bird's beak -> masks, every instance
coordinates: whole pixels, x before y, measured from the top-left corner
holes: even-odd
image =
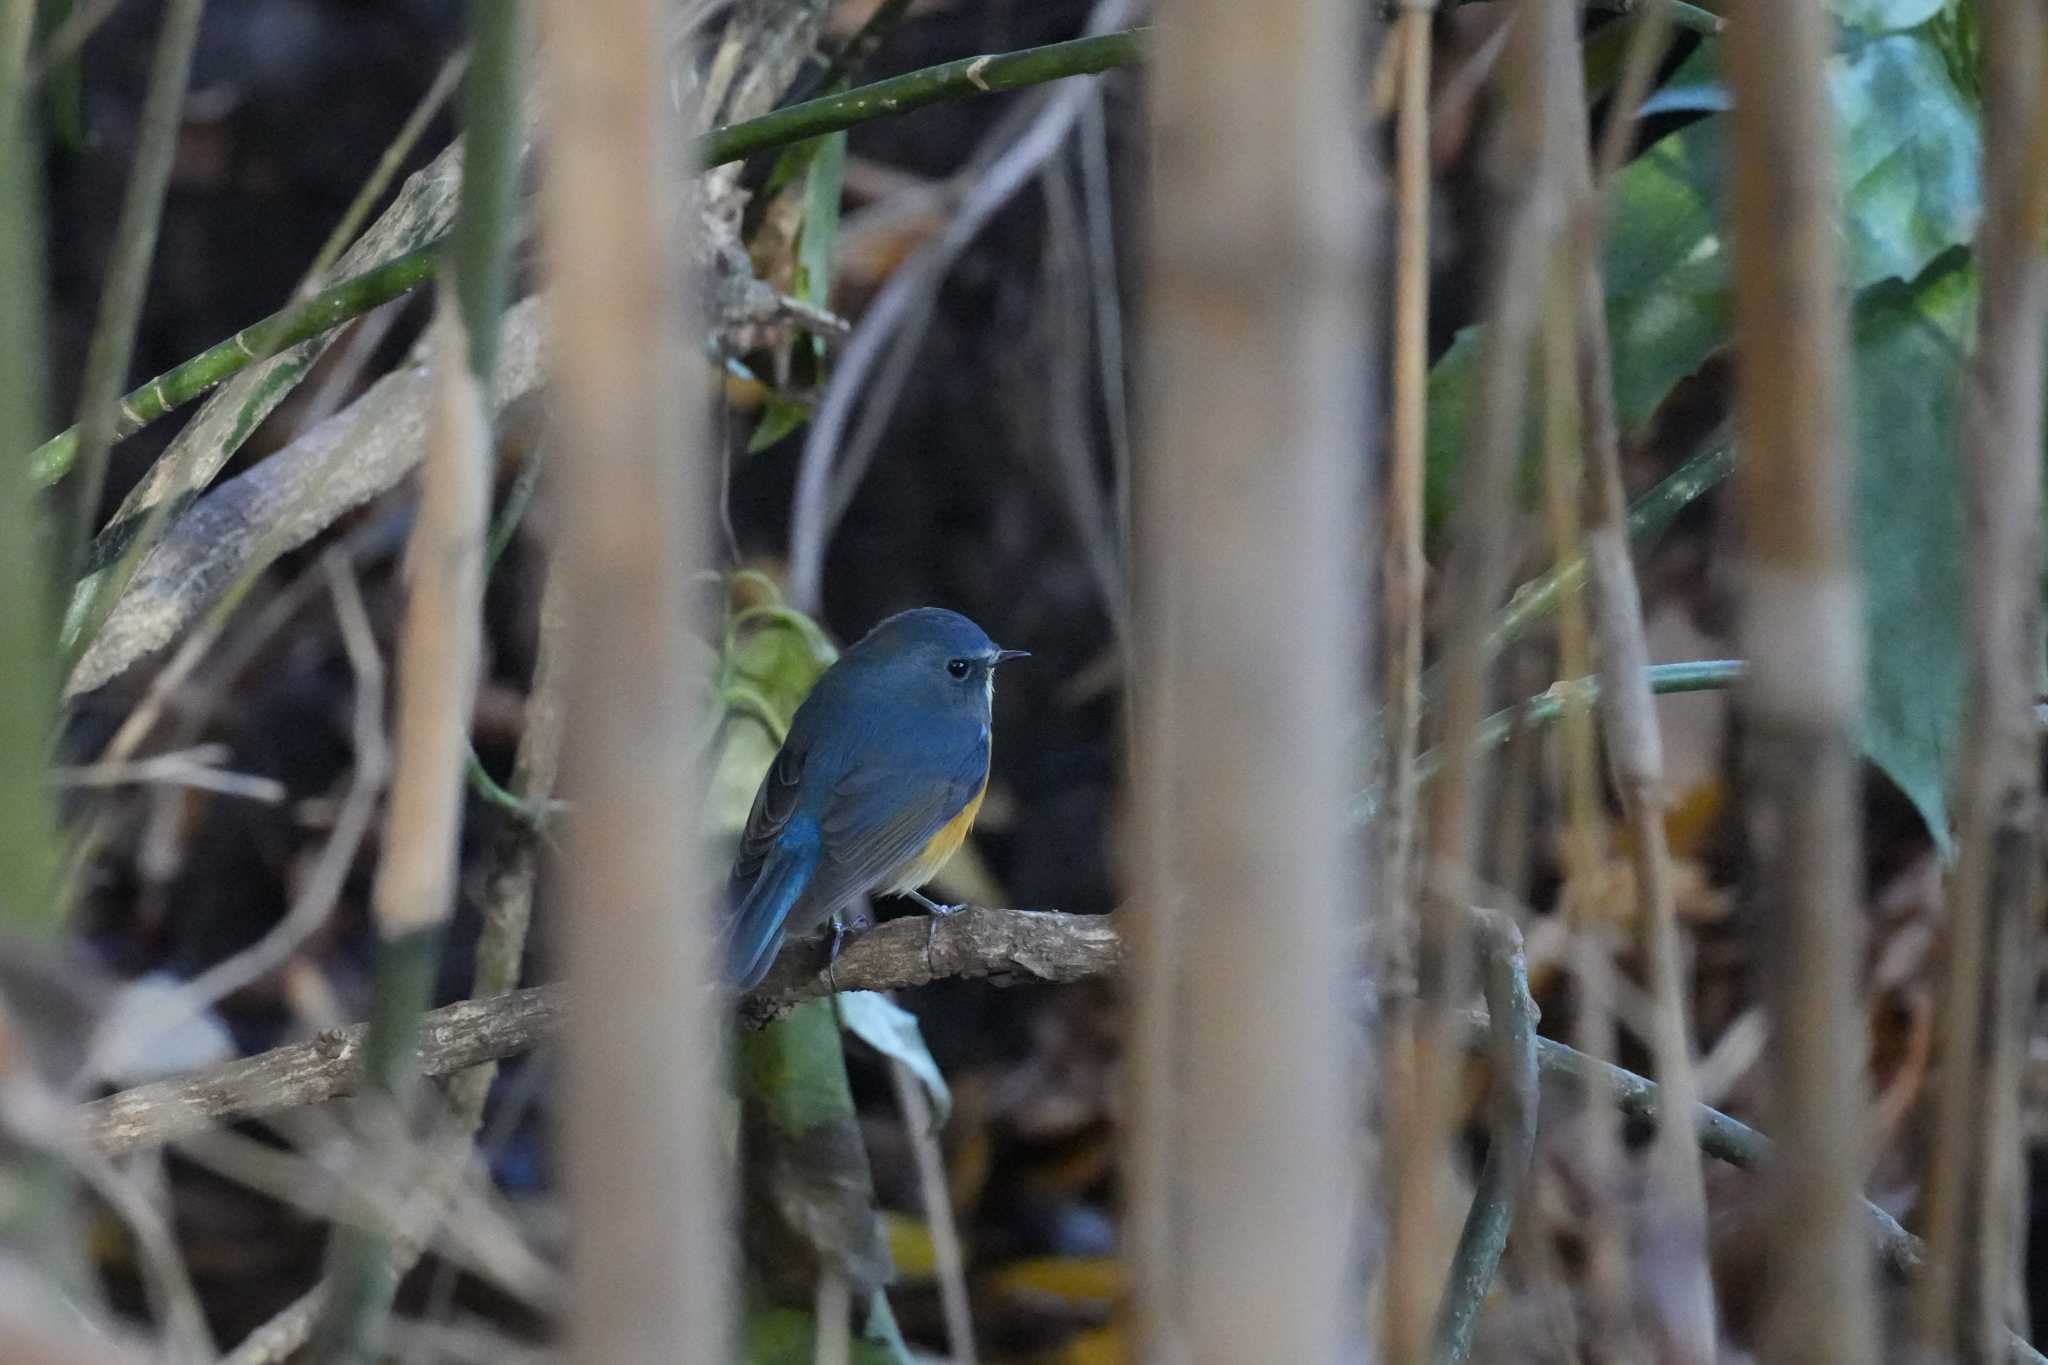
[[[1015,659],[1020,659],[1030,657],[1030,651],[1015,649],[998,649],[994,663],[999,664]]]

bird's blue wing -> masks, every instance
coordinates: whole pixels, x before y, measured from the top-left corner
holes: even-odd
[[[822,708],[805,703],[755,798],[732,871],[724,955],[727,981],[745,991],[760,981],[778,952],[786,932],[809,933],[908,864],[984,788],[988,767],[988,739],[984,727],[943,736],[925,728],[905,740],[871,726],[815,745]],[[820,786],[835,768],[842,773],[828,788]]]
[[[813,878],[812,897],[831,902],[833,911],[891,879],[983,790],[988,772],[988,744],[984,733],[971,741],[934,752],[928,747],[914,764],[887,760],[856,765],[834,787],[831,802],[821,817],[822,856]]]
[[[817,861],[818,847],[814,822],[791,828],[800,796],[806,749],[794,730],[764,776],[743,831],[728,885],[729,912],[723,940],[724,980],[743,991],[757,984],[776,954],[791,909],[803,892]]]

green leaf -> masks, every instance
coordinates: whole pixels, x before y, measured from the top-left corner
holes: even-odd
[[[935,1123],[943,1127],[951,1111],[950,1089],[923,1039],[917,1017],[878,992],[845,990],[838,994],[841,1026],[880,1053],[908,1067],[930,1095]]]
[[[813,411],[812,405],[785,396],[779,393],[771,393],[765,402],[762,414],[747,444],[746,454],[754,455],[777,443],[810,421]]]
[[[727,644],[715,686],[723,711],[734,722],[721,727],[721,745],[713,757],[703,812],[704,829],[711,835],[735,836],[743,826],[763,774],[779,748],[781,738],[803,697],[837,655],[817,627],[800,615],[783,607],[750,612]]]
[[[759,1103],[768,1122],[779,1132],[796,1138],[853,1117],[854,1109],[832,1006],[829,998],[804,1002],[787,1015],[758,1029],[744,1030],[738,1036],[735,1082],[743,1100]]]
[[[1838,175],[1844,200],[1847,237],[1844,278],[1856,290],[1885,278],[1915,279],[1943,250],[1973,241],[1981,215],[1981,146],[1975,108],[1954,82],[1939,48],[1928,34],[1900,34],[1859,44],[1830,61],[1829,86],[1837,124]]]
[[[1914,279],[1945,251],[1972,241],[1981,215],[1980,140],[1973,102],[1953,80],[1932,26],[1916,32],[1857,41],[1830,59],[1830,96],[1836,124],[1847,288],[1859,292],[1887,278]],[[1625,432],[1639,430],[1675,385],[1727,342],[1731,318],[1729,244],[1726,235],[1727,118],[1716,114],[1663,138],[1617,173],[1613,186],[1602,259],[1618,416]],[[1455,471],[1467,439],[1470,401],[1482,330],[1476,325],[1461,331],[1430,373],[1428,396],[1428,513],[1432,530],[1443,526],[1455,488]],[[1712,107],[1722,96],[1716,43],[1698,48],[1657,95],[1678,107]]]
[[[807,1302],[822,1267],[830,1266],[846,1279],[857,1301],[864,1302],[891,1277],[890,1257],[876,1207],[869,1165],[845,1067],[843,1046],[831,999],[809,1001],[759,1029],[738,1031],[733,1078],[741,1099],[743,1231],[748,1261],[767,1293],[783,1301]]]
[[[1866,292],[1853,317],[1854,410],[1856,438],[1855,526],[1864,584],[1868,660],[1862,742],[1866,752],[1911,800],[1944,853],[1949,837],[1946,797],[1960,732],[1965,683],[1965,533],[1960,446],[1961,407],[1967,348],[1975,324],[1976,280],[1964,251],[1950,251],[1912,285],[1891,282]]]
[[[806,171],[803,223],[798,250],[798,262],[801,273],[799,297],[822,308],[829,303],[832,264],[839,229],[846,157],[847,133],[837,132],[818,139],[817,149]]]

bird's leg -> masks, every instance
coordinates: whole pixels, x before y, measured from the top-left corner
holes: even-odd
[[[950,905],[937,903],[916,890],[909,890],[903,893],[923,906],[931,915],[946,916],[954,914],[966,908],[964,905]]]
[[[839,993],[836,977],[836,962],[842,950],[848,931],[842,915],[835,912],[830,921],[831,934],[826,969],[830,990],[835,995]]]
[[[937,922],[941,918],[950,916],[966,908],[961,905],[949,905],[937,903],[913,888],[905,892],[907,896],[920,904],[928,911],[926,957],[928,968],[930,964]]]

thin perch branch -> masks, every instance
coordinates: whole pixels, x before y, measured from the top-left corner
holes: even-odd
[[[984,977],[1000,981],[1070,982],[1110,975],[1124,963],[1123,911],[1101,916],[972,907],[945,918],[914,916],[888,921],[847,944],[832,974],[841,990],[896,990],[954,977]],[[80,1107],[81,1129],[93,1147],[108,1156],[167,1143],[223,1126],[352,1095],[360,1077],[364,1026],[358,1024],[193,1075],[144,1085]],[[522,1054],[559,1037],[571,1008],[565,986],[550,984],[447,1006],[423,1016],[418,1066],[422,1076],[445,1077],[486,1062]],[[1657,1122],[1663,1097],[1657,1082],[1541,1036],[1534,1043],[1541,1077],[1578,1083],[1597,1076],[1627,1116]],[[743,1021],[759,1022],[833,991],[824,967],[824,943],[787,949],[768,978],[740,1007]],[[1744,1170],[1761,1169],[1771,1157],[1772,1143],[1763,1133],[1709,1106],[1695,1103],[1693,1128],[1704,1153]],[[1921,1267],[1921,1243],[1875,1205],[1863,1204],[1861,1216],[1884,1268],[1896,1275],[1911,1276]],[[1494,1035],[1483,1018],[1467,1029],[1467,1046],[1485,1046]],[[2009,1342],[2018,1360],[2040,1359],[2016,1337]]]

